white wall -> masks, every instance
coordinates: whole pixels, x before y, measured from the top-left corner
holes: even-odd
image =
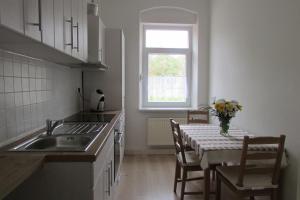
[[[299,84],[300,86],[300,38],[300,28],[299,24],[300,20],[300,1],[292,0],[213,0],[211,7],[211,49],[210,62],[211,66],[210,75],[210,96],[229,98],[233,98],[238,100],[244,105],[244,110],[238,114],[233,123],[258,135],[277,135],[284,132],[287,136],[286,147],[288,151],[290,160],[289,167],[285,168],[284,179],[284,200],[295,200],[297,193],[297,174],[298,168],[300,136],[299,131],[299,124],[300,108],[298,105],[300,101]]]
[[[138,110],[139,100],[139,82],[138,78],[139,70],[139,12],[144,9],[161,6],[170,6],[184,8],[197,12],[199,16],[199,56],[199,103],[206,103],[208,98],[208,59],[209,25],[209,0],[137,0],[102,0],[103,6],[103,10],[102,17],[104,22],[107,27],[124,29],[124,33],[126,40],[126,102],[125,106],[126,112],[126,124],[127,144],[126,148],[127,152],[145,152],[149,150],[146,144],[146,119],[149,117],[166,117],[175,116],[186,114],[181,112],[164,112],[160,113],[154,112],[142,112]]]
[[[5,53],[0,50],[0,145],[5,143],[18,137],[24,133],[45,125],[46,118],[55,119],[60,119],[79,111],[79,105],[77,93],[77,88],[81,86],[81,73],[77,70],[71,70],[70,68],[53,64],[52,63],[39,61],[23,57]]]

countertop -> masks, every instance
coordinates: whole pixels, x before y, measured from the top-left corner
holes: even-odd
[[[4,155],[0,156],[0,199],[2,199],[8,194],[11,192],[19,185],[23,182],[42,166],[44,161],[44,156],[42,155],[28,155],[24,157],[25,156],[19,155],[11,155],[7,156]]]
[[[116,123],[120,117],[120,111],[109,111],[105,112],[101,112],[101,114],[115,114],[114,118],[110,122],[102,131],[101,134],[98,134],[93,142],[88,149],[84,152],[25,152],[7,151],[15,146],[46,131],[42,129],[27,136],[17,141],[5,146],[0,148],[0,199],[1,199],[15,189],[19,185],[28,178],[36,171],[46,162],[94,162],[101,151],[107,140]],[[89,114],[95,114],[94,112]]]
[[[101,112],[101,114],[115,114],[114,118],[113,118],[107,126],[102,130],[101,134],[98,134],[93,142],[87,150],[88,151],[82,152],[25,152],[7,151],[17,145],[42,133],[45,132],[45,129],[42,129],[30,135],[10,144],[0,148],[0,155],[4,154],[7,155],[24,155],[22,156],[31,155],[42,155],[45,157],[45,161],[50,162],[91,162],[95,161],[99,153],[102,149],[111,131],[120,117],[120,115],[121,111],[108,111],[104,112]],[[98,114],[96,113],[85,113],[88,114]]]

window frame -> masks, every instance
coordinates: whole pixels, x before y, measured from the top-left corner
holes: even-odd
[[[166,24],[152,24],[142,23],[142,29],[141,52],[141,56],[142,62],[141,60],[140,85],[140,109],[147,109],[151,108],[156,109],[168,109],[172,108],[177,109],[184,109],[192,107],[192,86],[193,78],[192,74],[193,68],[193,25],[181,24],[172,25]],[[187,98],[185,102],[149,102],[148,99],[148,58],[150,54],[171,54],[186,55],[186,78],[187,94]],[[188,31],[189,47],[187,48],[156,48],[146,47],[146,30],[150,30],[181,30]]]

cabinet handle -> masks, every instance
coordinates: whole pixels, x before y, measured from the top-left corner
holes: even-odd
[[[69,43],[64,44],[67,46],[71,46],[71,48],[72,50],[74,46],[73,41],[73,17],[71,17],[70,20],[65,20],[65,22],[70,23],[71,30],[70,28],[71,32],[71,42]]]
[[[38,23],[33,23],[29,22],[26,24],[33,26],[37,26],[40,32],[41,30],[42,32],[42,4],[41,0],[38,0]]]
[[[77,21],[77,24],[74,26],[71,27],[76,28],[77,34],[77,46],[75,47],[73,47],[73,49],[77,49],[78,53],[79,51],[79,25]]]

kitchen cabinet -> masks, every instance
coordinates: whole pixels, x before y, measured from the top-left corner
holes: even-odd
[[[100,62],[104,64],[105,64],[105,26],[100,17],[92,15],[88,15],[88,61],[92,63],[95,63]]]
[[[79,35],[80,37],[79,30],[79,24],[80,14],[82,13],[79,13],[80,1],[82,0],[72,0],[72,4],[71,2],[72,8],[72,22],[73,20],[72,29],[72,42],[73,46],[72,51],[72,56],[77,57],[79,57]]]
[[[72,0],[63,0],[63,5],[64,21],[63,19],[64,25],[63,23],[64,31],[64,49],[65,53],[72,55],[73,43],[73,31],[72,33],[73,28],[73,24],[72,9]]]
[[[41,200],[41,196],[43,200],[64,200],[68,199],[77,200],[113,200],[113,193],[115,185],[114,174],[114,126],[106,137],[107,137],[104,145],[94,161],[53,161],[44,163],[42,168],[34,174],[22,184],[13,192],[7,196],[4,200],[17,199]]]
[[[0,0],[0,20],[1,24],[13,30],[17,31],[21,33],[24,33],[23,12],[23,0]]]
[[[113,196],[114,176],[114,154],[113,137],[112,137],[108,139],[109,143],[113,143],[106,147],[109,149],[104,148],[103,153],[96,161],[94,164],[94,186],[93,190],[94,200],[112,200]],[[113,136],[113,132],[111,135]]]
[[[25,35],[34,39],[38,41],[42,41],[42,1],[40,0],[25,0],[24,3],[24,25]]]
[[[64,27],[64,1],[62,0],[54,0],[54,27],[55,33],[54,31],[55,42],[54,47],[59,50],[62,51],[64,51],[64,32],[65,34]]]
[[[54,28],[54,4],[53,0],[41,0],[41,14],[42,32],[42,42],[52,47],[54,47],[54,37],[55,33]]]

